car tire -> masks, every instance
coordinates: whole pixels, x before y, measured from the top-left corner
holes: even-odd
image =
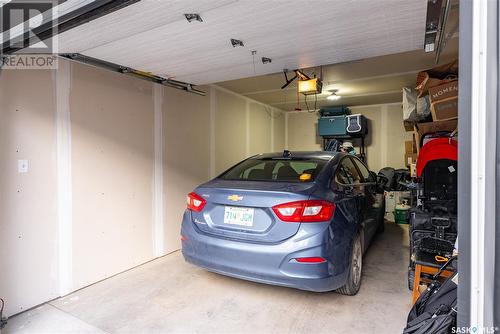
[[[414,279],[415,273],[414,269],[410,268],[408,270],[408,287],[410,291],[413,291]]]
[[[357,294],[361,286],[362,266],[363,251],[360,232],[358,233],[355,238],[351,252],[351,258],[347,280],[346,284],[342,287],[335,291],[341,294],[351,296]]]

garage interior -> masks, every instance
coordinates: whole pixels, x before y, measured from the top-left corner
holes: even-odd
[[[389,211],[384,233],[377,236],[365,255],[361,291],[355,296],[344,296],[334,292],[316,293],[256,283],[215,274],[185,263],[181,255],[180,225],[188,192],[249,156],[267,152],[322,151],[325,144],[318,132],[319,109],[346,105],[353,114],[362,114],[368,121],[368,133],[365,139],[367,165],[376,173],[385,167],[411,170],[415,165],[418,144],[413,137],[417,127],[404,123],[403,88],[415,88],[418,74],[459,59],[459,1],[440,1],[433,43],[427,43],[430,1],[231,1],[141,1],[130,1],[54,35],[57,40],[57,69],[0,70],[0,296],[5,302],[6,325],[2,333],[68,333],[269,332],[399,333],[404,329],[412,301],[412,291],[408,290],[409,233],[407,224],[396,224]],[[321,93],[306,96],[297,90],[300,78],[281,88],[298,70],[311,78],[319,77],[323,85]],[[60,3],[62,12],[81,10],[93,4],[93,0],[67,1]],[[188,20],[185,13],[199,13],[199,19]],[[353,142],[358,153],[361,149],[358,141]]]

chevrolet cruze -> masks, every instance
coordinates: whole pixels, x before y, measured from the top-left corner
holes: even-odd
[[[363,255],[373,237],[384,229],[384,204],[382,192],[378,191],[376,175],[357,157],[337,152],[292,152],[286,151],[282,153],[262,154],[246,159],[212,180],[199,186],[187,196],[187,209],[184,214],[181,229],[182,251],[185,261],[214,272],[242,279],[318,292],[336,290],[342,294],[353,295],[357,293],[361,283]]]

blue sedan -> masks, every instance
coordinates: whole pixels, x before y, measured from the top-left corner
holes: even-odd
[[[187,196],[187,209],[184,213],[181,230],[182,252],[186,261],[214,272],[251,281],[321,292],[335,290],[342,294],[353,295],[358,292],[361,284],[363,254],[376,233],[384,230],[384,206],[383,195],[378,189],[376,175],[357,157],[343,153],[325,152],[286,152],[280,153],[262,154],[246,159],[212,180],[199,186]]]

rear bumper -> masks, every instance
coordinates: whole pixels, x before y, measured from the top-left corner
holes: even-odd
[[[190,213],[186,212],[183,220],[181,232],[185,239],[182,244],[182,254],[187,262],[217,273],[257,282],[290,287],[304,290],[320,292],[334,290],[344,285],[347,277],[345,250],[336,256],[333,238],[332,240],[327,224],[303,224],[296,235],[278,244],[259,244],[236,241],[216,237],[200,232],[191,220]],[[328,261],[323,263],[298,263],[294,258],[323,256]]]

